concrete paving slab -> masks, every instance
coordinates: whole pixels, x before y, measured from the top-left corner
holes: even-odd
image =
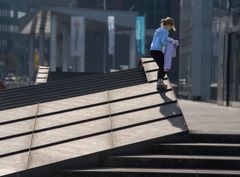
[[[72,122],[80,121],[85,120],[96,117],[108,115],[109,113],[108,108],[108,104],[102,105],[74,111],[43,117],[45,118],[38,118],[37,123],[36,130],[64,124]],[[112,114],[133,109],[141,108],[144,101],[144,106],[150,106],[154,104],[158,104],[162,103],[166,101],[172,101],[176,100],[174,94],[170,91],[165,93],[151,95],[123,101],[119,102],[111,103],[110,108]],[[29,120],[22,122],[18,122],[2,126],[1,131],[0,137],[4,137],[22,133],[32,130],[34,119]],[[129,89],[125,89],[121,91],[118,89],[109,92],[109,96],[111,100],[118,99],[130,96],[128,95],[134,96],[141,93],[140,92],[134,93],[134,89],[133,91],[130,87]],[[142,84],[139,89],[143,89],[143,93],[148,93],[154,90],[153,88],[153,84]],[[40,105],[40,109],[42,109]]]
[[[147,93],[156,92],[155,86],[154,88],[155,83],[145,83],[147,84],[142,84],[129,87],[127,87],[119,89],[109,90],[109,99],[111,100],[115,100],[123,98],[135,96],[140,95],[146,94]]]
[[[112,147],[111,144],[111,134],[99,136],[75,141],[54,146],[38,150],[32,151],[31,154],[31,167],[34,167],[74,157],[107,149]],[[115,132],[113,132],[114,144],[116,146],[120,146],[131,143],[137,142],[170,134],[176,133],[187,129],[184,126],[182,117],[178,117],[167,120],[159,121],[160,122],[153,123]],[[36,145],[35,143],[46,141],[46,138],[52,138],[52,140],[56,140],[57,136],[61,135],[62,139],[65,135],[73,137],[76,131],[81,132],[91,131],[92,128],[95,131],[97,127],[109,126],[109,120],[101,120],[104,121],[103,125],[97,124],[93,122],[92,126],[82,126],[81,128],[76,127],[76,129],[72,128],[68,130],[64,128],[68,132],[56,132],[55,137],[53,132],[43,132],[47,134],[44,136],[39,134],[39,137],[34,134],[34,145]],[[113,119],[116,124],[121,125],[121,121],[119,124],[118,123],[119,117],[113,118]],[[132,117],[131,115],[130,119],[131,121]],[[42,137],[44,139],[38,139]],[[14,142],[19,142],[18,140]],[[129,124],[129,120],[127,123]],[[86,129],[82,128],[86,127]]]
[[[188,126],[190,130],[190,131],[198,133],[208,133],[229,134],[240,134],[240,109],[238,108],[230,107],[218,106],[217,104],[204,102],[191,101],[187,100],[180,99],[179,102],[181,108],[183,112]]]
[[[42,103],[39,106],[38,115],[64,110],[88,105],[93,104],[105,102],[107,101],[106,92],[100,92],[98,93],[85,95],[83,96],[75,97],[53,101]],[[0,123],[3,122],[7,121],[20,119],[26,117],[33,116],[36,114],[37,106],[35,105],[30,105],[32,106],[27,106],[0,111]]]
[[[2,122],[14,120],[20,118],[26,117],[35,116],[37,111],[37,105],[30,105],[32,106],[27,106],[11,109],[4,110],[0,111],[0,123]]]
[[[0,158],[0,176],[6,175],[12,173],[19,171],[25,170],[27,165],[28,153],[21,153],[21,154],[9,156],[8,157]]]
[[[183,118],[181,117],[175,117],[177,118],[173,118],[166,120],[160,121],[136,127],[116,132],[114,132],[114,140],[115,146],[120,146],[124,145],[138,142],[163,136],[185,131],[187,130],[187,128],[183,123]]]
[[[25,121],[21,122],[18,122],[5,125],[0,126],[0,138],[4,138],[5,137],[14,135],[26,132],[32,131],[33,129],[34,124],[35,120],[33,119]]]
[[[111,139],[112,137],[110,133],[103,135],[92,137],[58,145],[38,150],[31,152],[31,167],[34,167],[66,159],[88,154],[95,152],[101,151],[107,149],[112,148]],[[149,124],[131,128],[124,130],[113,132],[114,143],[114,147],[116,147],[146,140],[179,132],[186,130],[182,123],[182,117],[178,117],[170,120],[165,120],[154,123]]]
[[[161,108],[162,110],[159,110],[159,108],[149,109],[151,110],[145,110],[117,116],[109,117],[105,119],[103,119],[97,120],[93,122],[89,122],[61,128],[57,129],[50,130],[46,132],[43,132],[34,134],[34,136],[33,147],[34,147],[50,143],[56,142],[73,138],[99,132],[112,129],[111,128],[117,128],[135,124],[151,120],[154,120],[160,118],[166,118],[164,117],[169,116],[176,115],[177,113],[181,114],[180,110],[176,107],[176,104],[172,104],[172,106],[165,107]],[[175,112],[172,112],[174,111],[169,109],[174,107]],[[159,111],[161,111],[164,110],[164,114]],[[146,116],[141,116],[144,114]]]
[[[159,93],[157,93],[155,94],[143,97],[136,98],[134,99],[122,101],[121,102],[111,103],[110,107],[111,113],[115,113],[119,112],[124,111],[135,109],[148,106],[154,105],[166,102],[165,99],[162,98]],[[172,91],[170,91],[165,94],[165,95],[169,100],[174,101],[176,100],[175,96]]]
[[[54,146],[49,147],[47,148],[36,150],[31,152],[31,159],[30,168],[31,168],[55,162],[73,158],[101,151],[106,150],[112,148],[111,134],[109,134],[111,133],[105,134],[75,141]]]
[[[138,123],[156,119],[160,117],[154,117],[148,118],[148,120],[140,120],[136,117],[134,120],[130,113],[130,115],[128,116],[128,118],[126,114],[124,122],[123,120],[122,122],[120,117],[116,117],[108,118],[86,123],[62,128],[34,134],[33,145],[33,147],[39,146],[50,143],[56,142],[73,138],[91,134],[111,129],[111,126],[110,121],[112,121],[113,128],[117,128],[135,124]]]
[[[160,106],[162,107],[157,107],[149,109],[139,111],[121,115],[112,117],[112,122],[113,128],[120,127],[126,125],[130,125],[136,123],[152,120],[159,118],[163,118],[174,115],[181,114],[181,110],[178,108],[176,103],[171,103],[173,104],[166,105]]]
[[[64,110],[88,105],[93,104],[105,102],[107,101],[106,92],[97,92],[99,93],[85,95],[77,97],[74,97],[66,99],[62,99],[60,100],[43,103],[41,103],[38,115],[56,111]]]
[[[25,136],[19,137],[5,140],[1,141],[0,140],[1,146],[0,151],[0,155],[3,155],[9,153],[14,152],[25,149],[28,149],[31,141],[31,135],[27,135]]]
[[[47,116],[40,118],[37,119],[36,130],[42,129],[69,123],[79,121],[83,121],[95,117],[108,115],[108,106],[106,103],[105,105],[95,106],[96,107],[87,108],[69,112]],[[1,126],[0,133],[1,131],[0,137],[2,137],[23,133],[32,130],[32,126],[34,119],[30,119],[32,120],[28,120],[21,122],[17,122]]]

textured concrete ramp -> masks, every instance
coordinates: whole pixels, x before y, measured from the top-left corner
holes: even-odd
[[[175,96],[168,80],[164,80],[168,85],[168,90],[161,92],[155,90],[157,66],[152,59],[144,58],[142,59],[144,70],[140,69],[132,72],[142,72],[147,76],[137,78],[139,84],[130,84],[126,85],[124,81],[118,80],[120,87],[103,91],[76,96],[70,96],[67,98],[43,102],[36,104],[27,105],[21,101],[21,106],[7,109],[0,110],[0,141],[1,145],[0,152],[0,176],[11,174],[36,167],[39,167],[57,162],[111,149],[136,143],[158,138],[164,136],[187,131],[187,127],[181,111],[179,107]],[[121,71],[117,74],[121,79],[121,73],[126,73]],[[95,83],[89,80],[93,88]],[[54,92],[49,91],[49,98]],[[110,84],[108,82],[106,78],[106,84]],[[41,85],[41,90],[45,87]],[[19,104],[20,101],[14,100]],[[111,80],[111,73],[109,77]]]

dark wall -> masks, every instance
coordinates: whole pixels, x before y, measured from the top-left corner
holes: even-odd
[[[145,15],[147,28],[155,28],[159,25],[160,19],[166,16],[171,16],[175,18],[176,22],[179,21],[179,9],[180,1],[178,0],[106,0],[106,9],[109,10],[118,10],[133,11],[138,12],[138,15]],[[78,0],[77,6],[81,8],[86,8],[103,9],[103,1],[105,0]]]
[[[86,62],[85,64],[87,73],[88,72],[103,72],[104,41],[104,35],[107,36],[105,41],[105,45],[106,65],[106,72],[109,72],[112,67],[112,63],[113,57],[112,55],[108,55],[108,42],[107,37],[108,39],[108,34],[103,32],[99,32],[89,31],[87,32],[86,41]],[[116,45],[115,48],[115,64],[116,68],[114,69],[120,69],[118,65],[128,65],[129,61],[129,36],[127,35],[121,35],[117,34],[115,38]]]

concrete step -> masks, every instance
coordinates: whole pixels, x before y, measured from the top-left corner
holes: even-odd
[[[65,81],[59,81],[43,84],[31,86],[17,88],[11,89],[7,89],[0,93],[0,110],[8,109],[13,108],[35,104],[40,103],[78,96],[105,91],[118,88],[122,88],[127,86],[131,86],[140,84],[147,83],[146,76],[142,68],[136,68],[134,69],[126,70],[117,72],[100,74],[88,76],[79,77],[70,79],[66,79]]]
[[[205,143],[227,143],[236,144],[240,144],[240,135],[236,134],[204,134],[194,133],[190,133],[190,142]]]
[[[120,167],[143,168],[166,168],[185,169],[183,168],[193,169],[197,168],[198,169],[221,169],[236,170],[240,169],[240,157],[222,156],[200,156],[178,155],[135,155],[133,156],[114,156],[106,158],[104,165],[104,166],[111,167]]]
[[[204,170],[196,169],[192,170],[188,169],[159,169],[151,168],[153,169],[137,168],[98,168],[100,169],[80,170],[72,170],[60,172],[55,176],[58,177],[235,177],[240,176],[240,172],[239,170],[235,171],[225,170]]]
[[[170,143],[166,144],[160,144],[150,145],[146,147],[146,153],[149,154],[160,154],[189,155],[204,155],[231,156],[240,156],[240,144],[226,144],[208,143]]]
[[[188,140],[180,142],[159,142],[158,144],[146,145],[145,151],[141,153],[141,155],[123,155],[105,157],[101,161],[101,168],[82,170],[72,170],[60,172],[58,177],[132,177],[208,177],[233,177],[240,176],[240,146],[239,135],[224,135],[191,133]]]

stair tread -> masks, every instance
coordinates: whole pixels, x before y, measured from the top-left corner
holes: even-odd
[[[233,132],[207,132],[193,131],[189,131],[189,135],[198,136],[240,136],[240,134],[236,132],[237,133]]]
[[[72,170],[62,171],[65,173],[76,173],[81,172],[79,173],[88,172],[111,172],[118,173],[116,172],[133,173],[187,173],[191,174],[192,173],[197,174],[195,173],[202,174],[227,174],[232,175],[230,174],[235,174],[239,175],[240,174],[240,170],[211,170],[193,169],[169,169],[151,168],[94,168],[96,169],[78,170]]]
[[[148,159],[155,158],[167,159],[171,158],[178,159],[205,159],[209,160],[207,159],[216,160],[240,160],[240,156],[214,156],[198,155],[133,155],[131,156],[111,156],[111,158],[144,158]]]
[[[155,144],[154,146],[168,145],[181,146],[219,146],[230,147],[234,147],[232,146],[236,147],[240,147],[240,144],[230,143],[163,143],[161,144]]]

